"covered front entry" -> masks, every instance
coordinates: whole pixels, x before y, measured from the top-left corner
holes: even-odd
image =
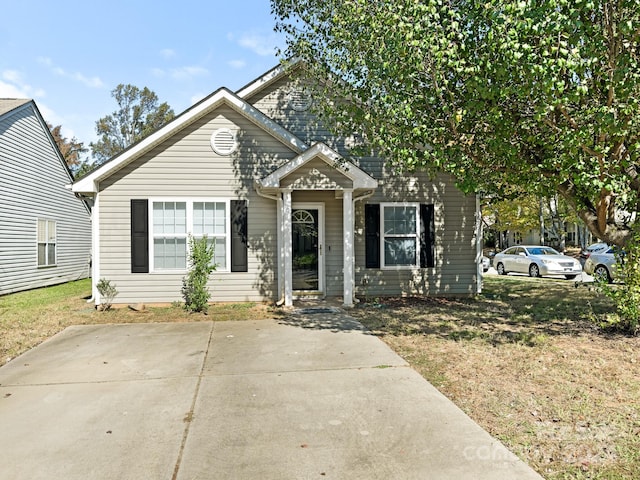
[[[354,165],[346,161],[325,144],[317,143],[266,177],[256,181],[256,190],[260,195],[276,200],[278,224],[278,291],[285,306],[293,306],[293,299],[307,296],[322,297],[326,294],[326,264],[327,252],[331,245],[325,246],[325,221],[335,228],[341,224],[341,231],[334,232],[334,238],[338,239],[331,254],[333,261],[332,282],[342,281],[343,306],[351,307],[354,302],[354,203],[371,195],[377,186],[377,181]],[[300,200],[302,196],[312,197],[325,196],[333,207],[325,220],[325,203],[314,200]],[[340,205],[341,209],[333,208]]]
[[[320,203],[299,204],[292,203],[292,285],[295,296],[315,295],[324,295],[325,282],[324,275],[324,205]]]

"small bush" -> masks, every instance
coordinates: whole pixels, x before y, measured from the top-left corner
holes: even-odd
[[[104,278],[101,278],[97,284],[96,287],[100,295],[101,301],[100,307],[102,311],[108,310],[112,307],[112,303],[118,292],[115,284],[112,284],[111,281]]]
[[[199,239],[189,236],[189,253],[188,257],[189,271],[187,275],[183,278],[183,286],[181,290],[182,295],[185,301],[184,306],[185,310],[192,312],[200,312],[207,313],[208,309],[208,302],[211,295],[207,287],[209,276],[217,267],[212,262],[214,255],[214,244],[209,245],[206,236]]]
[[[616,307],[616,314],[610,314],[598,321],[599,326],[606,330],[619,332],[637,336],[640,332],[640,225],[635,230],[634,234],[625,247],[625,251],[617,254],[616,276],[617,284],[609,285],[604,278],[598,280],[600,291],[614,302]]]

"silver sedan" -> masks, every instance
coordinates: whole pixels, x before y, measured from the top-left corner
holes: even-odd
[[[616,275],[616,269],[618,258],[624,258],[624,255],[619,252],[617,256],[615,248],[609,248],[608,250],[595,253],[591,253],[585,262],[584,271],[588,274],[592,275],[597,279],[610,283],[613,281]]]
[[[495,255],[494,262],[498,274],[504,275],[511,272],[527,274],[532,277],[537,277],[549,275],[562,275],[569,279],[573,279],[582,273],[582,267],[579,261],[571,257],[562,254],[550,247],[544,246],[539,246],[519,245],[507,249]]]

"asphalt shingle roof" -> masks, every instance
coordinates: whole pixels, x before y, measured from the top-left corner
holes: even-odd
[[[31,101],[30,99],[20,99],[0,98],[0,116]]]

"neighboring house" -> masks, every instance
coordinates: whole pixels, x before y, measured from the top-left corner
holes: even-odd
[[[22,99],[0,99],[0,295],[85,278],[90,274],[91,225],[89,210],[85,202],[79,199],[67,187],[74,180],[51,134],[34,101]]]
[[[563,240],[555,235],[551,232],[547,231],[543,240],[539,229],[531,229],[524,235],[518,232],[508,231],[500,232],[502,248],[506,248],[510,246],[522,244],[525,245],[537,245],[542,244],[551,246],[554,248],[562,248]],[[593,237],[584,224],[565,222],[564,227],[565,231],[564,246],[584,247],[593,242]]]
[[[312,98],[280,65],[235,93],[221,88],[149,136],[74,183],[73,192],[94,197],[93,218],[94,283],[102,277],[114,282],[118,290],[117,303],[180,301],[189,233],[198,238],[206,234],[215,247],[216,270],[211,277],[212,301],[279,301],[290,307],[296,298],[341,297],[345,306],[351,306],[357,298],[390,295],[472,295],[480,290],[480,246],[478,202],[475,195],[464,196],[447,176],[430,177],[422,174],[395,174],[387,170],[384,160],[376,157],[353,158],[348,150],[358,139],[336,139],[321,127],[309,109]],[[101,300],[94,286],[96,302]]]

